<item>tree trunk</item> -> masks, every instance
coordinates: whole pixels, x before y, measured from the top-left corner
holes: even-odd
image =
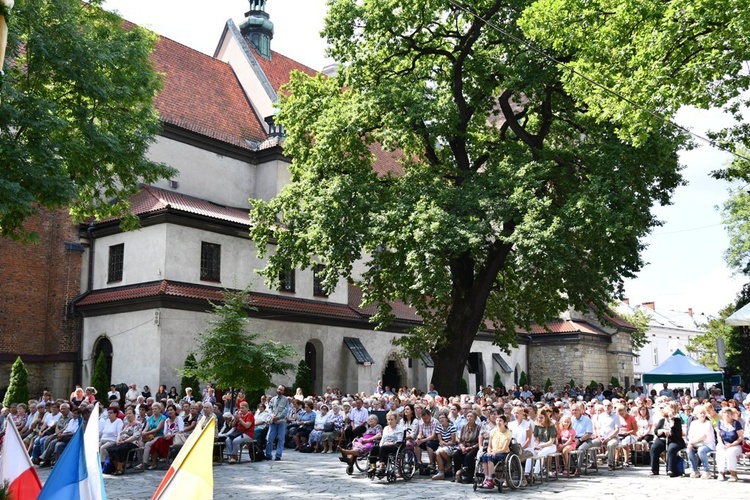
[[[461,380],[468,359],[472,344],[480,327],[484,314],[488,292],[481,297],[476,296],[474,287],[462,287],[460,280],[454,280],[452,307],[447,319],[445,339],[438,349],[433,353],[434,369],[432,379],[436,389],[441,395],[456,395],[461,393]],[[473,286],[474,281],[470,281]]]
[[[479,264],[467,252],[451,260],[450,265],[452,279],[451,306],[446,322],[445,337],[432,355],[435,364],[432,378],[432,382],[439,393],[445,395],[460,395],[462,375],[468,359],[472,344],[479,330],[484,326],[483,321],[488,298],[500,270],[504,265],[513,245],[504,243],[502,239],[498,239],[488,252],[485,260]],[[504,236],[508,236],[515,230],[515,222],[507,221],[503,230]]]
[[[434,363],[434,368],[431,381],[440,395],[447,396],[457,395],[461,393],[461,383],[462,377],[468,358],[473,340],[476,334],[476,329],[472,332],[465,331],[463,332],[447,332],[448,337],[444,348],[434,353],[432,356]]]

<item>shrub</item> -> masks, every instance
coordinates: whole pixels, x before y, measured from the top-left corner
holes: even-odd
[[[523,386],[529,384],[528,379],[525,371],[522,371],[519,378],[518,385]]]
[[[294,385],[293,391],[296,391],[297,388],[301,388],[305,396],[309,396],[313,394],[313,390],[310,370],[305,361],[300,359],[297,369]]]
[[[550,386],[552,386],[552,382],[550,378],[548,377],[545,382],[544,389],[546,391],[548,391]]]
[[[500,374],[497,372],[495,372],[493,382],[493,387],[496,389],[500,388],[504,388],[504,385],[501,378]]]
[[[97,393],[96,398],[99,401],[107,407],[108,403],[107,393],[109,389],[109,381],[107,375],[106,359],[103,353],[100,352],[99,356],[97,357],[93,372],[92,371],[91,385],[96,389]]]
[[[464,394],[468,393],[468,384],[466,380],[462,378],[461,383],[461,393]]]
[[[19,355],[12,366],[8,388],[3,401],[3,406],[7,407],[12,403],[27,403],[29,399],[28,380],[28,372]]]
[[[184,375],[181,379],[180,397],[184,397],[186,395],[185,388],[189,387],[193,389],[193,396],[197,399],[201,398],[202,391],[199,380],[192,376]],[[197,362],[193,353],[191,353],[185,358],[184,367],[185,370],[197,368]]]

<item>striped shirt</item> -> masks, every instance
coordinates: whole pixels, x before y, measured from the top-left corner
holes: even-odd
[[[447,443],[451,442],[452,436],[456,434],[456,429],[453,423],[450,423],[445,429],[442,425],[438,425],[436,431],[442,440]]]

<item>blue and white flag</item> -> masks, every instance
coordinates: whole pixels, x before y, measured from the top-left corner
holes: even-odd
[[[100,473],[96,475],[90,473],[87,463],[84,442],[84,425],[82,424],[73,436],[57,461],[49,477],[45,483],[39,495],[38,500],[97,500],[106,498]],[[98,421],[90,418],[91,425],[98,427]],[[98,457],[95,463],[98,467]]]

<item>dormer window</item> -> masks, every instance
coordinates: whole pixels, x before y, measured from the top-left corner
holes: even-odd
[[[249,38],[249,42],[258,53],[263,57],[270,60],[270,41],[268,37],[260,33],[251,33],[248,38]]]

